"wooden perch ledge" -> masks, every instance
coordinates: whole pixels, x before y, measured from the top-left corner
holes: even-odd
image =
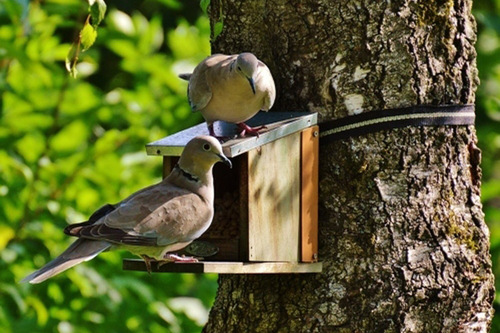
[[[151,264],[152,272],[157,272],[162,273],[166,272],[185,273],[208,273],[231,274],[266,274],[289,273],[320,273],[322,270],[322,262],[310,263],[278,262],[211,262],[185,263],[170,263],[164,264],[158,267],[158,262],[152,261]],[[139,259],[125,259],[123,262],[123,270],[147,271],[146,266],[144,261]]]

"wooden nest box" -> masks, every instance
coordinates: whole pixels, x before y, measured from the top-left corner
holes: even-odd
[[[224,153],[233,163],[232,169],[218,162],[214,167],[215,199],[215,215],[211,226],[201,237],[181,252],[203,258],[199,263],[169,263],[158,267],[153,261],[152,266],[153,271],[166,272],[257,273],[306,273],[321,272],[322,266],[318,261],[318,155],[319,139],[316,113],[261,112],[248,122],[249,126],[267,125],[258,137],[250,137],[231,139],[222,145]],[[207,124],[203,123],[146,145],[148,154],[163,156],[164,176],[169,174],[187,142],[197,135],[208,135]],[[236,132],[236,125],[216,121],[214,128],[217,135],[234,136]],[[124,270],[146,270],[145,263],[141,260],[124,260]]]

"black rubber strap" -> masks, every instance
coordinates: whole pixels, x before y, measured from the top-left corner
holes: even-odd
[[[454,105],[426,106],[425,105],[402,108],[371,111],[323,123],[320,124],[320,143],[323,144],[349,137],[357,136],[378,131],[409,126],[431,126],[454,125],[473,125],[475,120],[474,105]]]

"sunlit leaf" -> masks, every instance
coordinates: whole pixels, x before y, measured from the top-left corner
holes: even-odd
[[[81,317],[87,321],[97,324],[101,324],[104,323],[105,319],[105,318],[102,314],[92,311],[85,311]]]
[[[126,35],[132,35],[135,31],[134,25],[130,16],[122,11],[114,10],[109,13],[107,21],[115,30],[122,33]],[[115,38],[111,40],[116,40]]]
[[[17,22],[22,19],[22,17],[27,14],[26,13],[28,10],[29,5],[29,1],[25,0],[21,0],[17,1],[7,0],[9,1],[2,1],[3,10],[6,11],[10,18],[13,22]]]
[[[481,190],[482,198],[483,201],[494,200],[492,199],[500,198],[500,179],[493,179],[488,182],[484,184],[483,185]]]
[[[82,120],[78,120],[71,123],[63,128],[60,132],[55,135],[51,141],[50,145],[53,150],[60,152],[67,152],[76,150],[78,148],[87,144],[88,128]]]
[[[101,22],[104,18],[106,11],[107,7],[105,2],[102,0],[90,0],[89,2],[90,6],[90,10],[92,22],[92,25],[96,28]]]
[[[191,297],[177,297],[168,300],[169,307],[178,312],[184,312],[186,316],[193,320],[199,325],[203,325],[207,322],[208,318],[208,312],[199,299]]]
[[[97,37],[97,32],[95,28],[90,24],[87,21],[84,26],[80,33],[82,52],[85,51],[93,45]]]
[[[48,296],[52,299],[58,304],[61,304],[64,300],[64,294],[62,290],[58,284],[56,283],[50,283],[48,287]]]
[[[127,328],[132,332],[133,331],[137,331],[141,324],[141,321],[140,316],[135,316],[127,318],[126,323]]]
[[[77,204],[79,208],[82,208],[87,210],[91,210],[96,208],[100,204],[97,189],[96,189],[89,187],[79,191],[79,193],[77,199]]]
[[[11,285],[10,285],[4,283],[0,284],[0,291],[5,295],[9,295],[14,302],[17,306],[17,308],[21,313],[25,313],[27,308],[25,300],[21,297],[20,290]]]
[[[174,9],[178,9],[182,8],[182,1],[180,0],[158,0],[159,2],[163,4],[169,8]]]
[[[38,129],[44,129],[49,127],[53,123],[53,119],[50,115],[39,113],[34,112],[24,113],[25,112],[14,115],[10,116],[10,114],[3,119],[4,124],[10,127],[14,131],[26,132],[31,130]]]
[[[0,225],[0,251],[2,251],[11,239],[14,237],[15,233],[13,229],[9,227],[4,225]]]
[[[125,40],[121,40],[117,39],[109,42],[107,46],[114,52],[118,55],[125,58],[128,57],[137,58],[138,55],[139,57],[139,52],[137,50],[136,46],[131,41]]]
[[[39,326],[43,326],[47,323],[49,315],[47,309],[43,303],[37,298],[29,296],[26,299],[26,304],[34,309],[37,315],[37,322]]]
[[[216,39],[221,33],[223,29],[223,22],[221,21],[215,23],[213,31],[213,39]]]
[[[74,84],[72,89],[66,93],[64,99],[60,105],[60,112],[65,115],[78,116],[90,111],[99,106],[101,102],[99,91],[92,85],[86,82],[78,82]]]
[[[200,0],[200,6],[202,10],[205,14],[206,16],[207,14],[207,10],[210,3],[210,0]]]
[[[167,42],[175,57],[175,58],[192,61],[191,71],[197,63],[210,54],[210,40],[206,37],[206,33],[209,31],[210,27],[208,18],[202,16],[198,21],[196,27],[192,26],[187,22],[181,21],[175,29],[168,32],[167,37]],[[176,77],[176,85],[179,86],[177,75]],[[186,44],[185,40],[190,40],[190,43]]]
[[[164,303],[160,302],[154,302],[149,305],[150,308],[163,320],[171,325],[175,326],[174,327],[179,325],[175,316],[173,313]]]
[[[65,66],[67,70],[74,79],[77,75],[76,64],[78,60],[79,54],[80,45],[78,44],[73,43],[70,48],[66,57],[65,62]]]
[[[37,131],[33,131],[33,132],[26,135],[21,139],[16,142],[16,147],[19,152],[25,159],[28,163],[33,163],[39,159],[43,152],[45,148],[45,138],[41,133]]]

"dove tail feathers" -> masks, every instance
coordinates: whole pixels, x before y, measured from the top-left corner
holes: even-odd
[[[92,259],[100,253],[106,250],[112,245],[107,242],[83,239],[79,239],[74,242],[59,256],[40,269],[34,272],[23,279],[20,283],[29,282],[33,284],[42,282],[49,278],[62,272],[84,261],[87,261]]]
[[[178,77],[184,80],[189,81],[192,75],[192,73],[182,73],[178,75]]]

